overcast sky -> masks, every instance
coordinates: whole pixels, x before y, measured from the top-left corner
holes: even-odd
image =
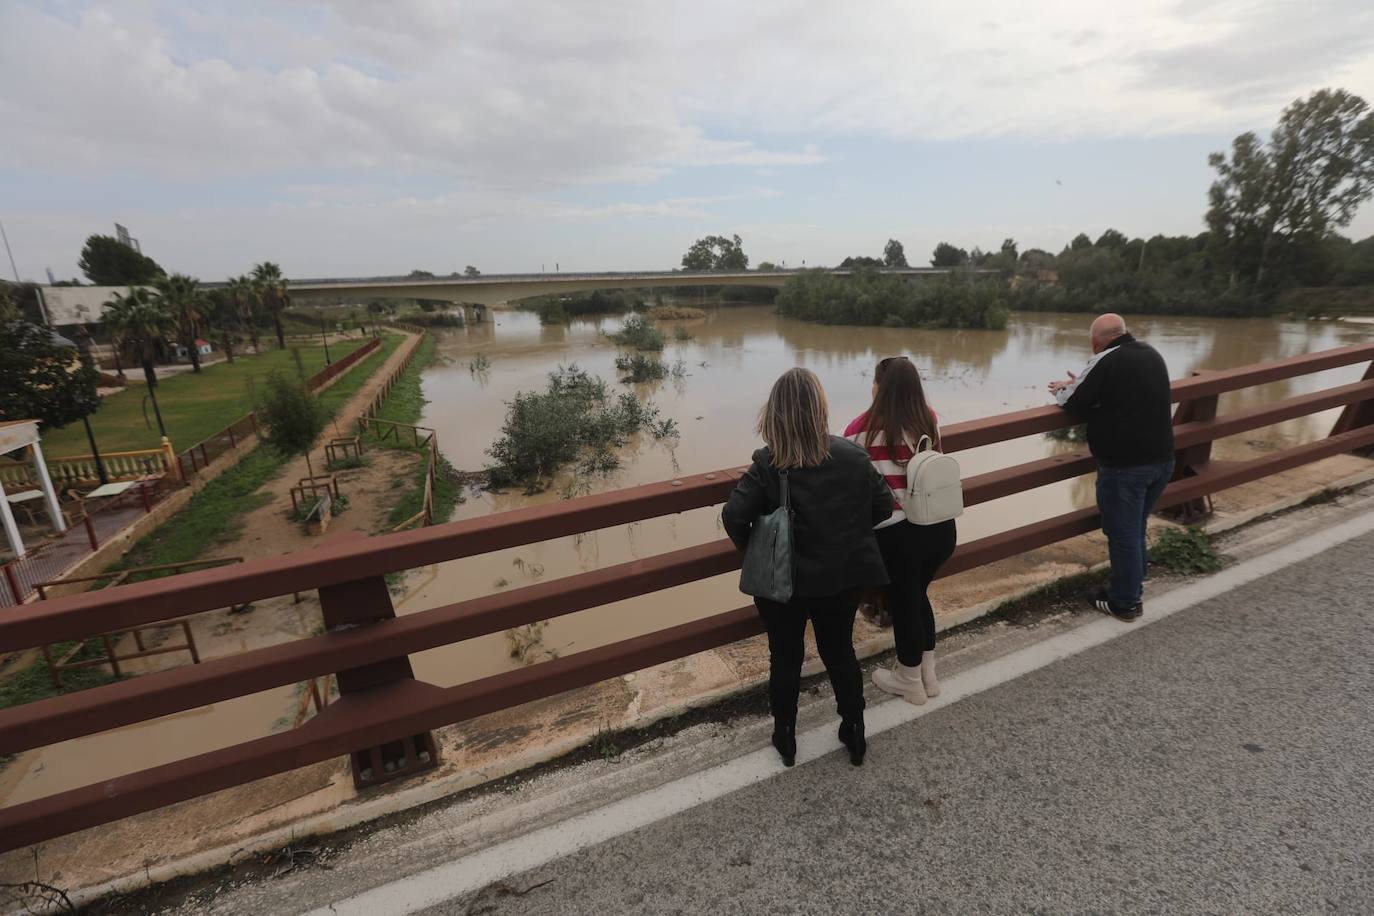
[[[1374,4],[1367,0],[1198,0],[1187,2],[846,0],[639,2],[386,0],[83,3],[0,0],[0,213],[23,278],[72,277],[83,238],[123,222],[164,267],[216,280],[269,258],[294,277],[454,271],[472,263],[487,272],[670,267],[700,235],[739,233],[753,262],[836,263],[849,253],[879,254],[887,237],[902,239],[912,263],[924,263],[937,240],[996,248],[1004,237],[1057,251],[1074,233],[1114,227],[1130,235],[1200,232],[1210,176],[1205,157],[1245,129],[1268,130],[1287,101],[1324,86],[1340,86],[1374,100]],[[1366,206],[1348,233],[1374,235],[1374,207]]]

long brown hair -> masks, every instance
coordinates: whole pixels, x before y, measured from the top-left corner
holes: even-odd
[[[759,417],[757,430],[772,451],[772,466],[781,469],[818,466],[826,460],[830,450],[827,405],[819,379],[812,371],[802,368],[793,368],[784,373],[774,384]]]
[[[875,372],[876,391],[866,418],[866,430],[865,445],[871,444],[877,432],[882,432],[884,444],[891,448],[891,460],[900,464],[906,463],[898,459],[895,448],[905,440],[915,447],[922,435],[929,436],[935,450],[941,448],[939,430],[925,397],[919,372],[913,363],[905,357],[892,357],[880,361]]]

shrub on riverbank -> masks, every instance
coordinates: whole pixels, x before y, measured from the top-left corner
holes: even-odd
[[[685,320],[706,318],[706,312],[698,308],[674,305],[657,305],[650,310],[650,315],[657,320]]]
[[[492,460],[487,468],[492,486],[524,485],[528,492],[538,492],[559,469],[577,462],[586,472],[608,472],[620,464],[612,450],[624,444],[634,434],[645,430],[659,438],[674,433],[672,423],[659,421],[656,409],[628,393],[613,397],[603,380],[573,365],[550,373],[545,392],[519,392],[509,403],[500,436],[487,451]]]
[[[664,349],[665,338],[661,330],[656,327],[651,319],[641,314],[633,314],[626,318],[620,330],[608,335],[611,340],[619,345],[642,351],[658,352]]]
[[[1009,313],[1004,290],[999,282],[950,279],[912,284],[897,276],[883,274],[871,269],[858,269],[848,278],[837,277],[827,270],[808,271],[791,278],[777,299],[779,313],[785,316],[828,324],[937,328],[1005,328]]]
[[[615,361],[615,368],[622,373],[620,381],[628,383],[639,383],[653,381],[664,378],[667,372],[661,361],[657,358],[637,353],[632,355],[619,355]]]

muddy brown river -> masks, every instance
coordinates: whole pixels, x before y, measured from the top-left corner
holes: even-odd
[[[905,353],[916,362],[926,381],[928,397],[945,424],[1047,403],[1045,383],[1081,367],[1089,355],[1086,328],[1091,315],[1015,314],[1005,331],[825,327],[778,317],[770,306],[725,306],[698,320],[664,323],[669,338],[664,363],[680,364],[686,376],[632,387],[677,423],[681,434],[675,442],[640,437],[621,451],[622,468],[602,479],[563,474],[544,494],[470,492],[454,517],[461,519],[563,498],[575,492],[593,492],[745,464],[759,443],[753,428],[757,412],[775,376],[795,364],[815,370],[826,388],[835,432],[866,407],[873,367],[881,357]],[[542,389],[551,368],[573,364],[599,375],[619,391],[613,361],[618,351],[603,333],[620,325],[616,316],[544,328],[530,312],[496,311],[486,323],[440,334],[441,359],[423,378],[428,405],[421,422],[438,430],[440,448],[456,468],[479,470],[503,420],[505,403],[519,390]],[[397,609],[404,613],[722,538],[716,507],[452,562],[412,573]],[[447,686],[546,658],[575,652],[744,605],[732,574],[573,614],[519,634],[525,658],[514,657],[511,635],[497,634],[416,656],[417,676]],[[1367,340],[1372,330],[1359,324],[1192,318],[1150,318],[1133,321],[1133,331],[1162,351],[1175,378],[1201,368],[1221,369]],[[1092,500],[1091,475],[973,507],[960,521],[960,539],[968,540],[1087,505]],[[1336,413],[1331,412],[1224,440],[1215,449],[1218,458],[1238,458],[1324,435]],[[965,473],[979,473],[1078,447],[1036,436],[958,454]],[[1223,411],[1358,379],[1363,367],[1352,367],[1223,397]],[[479,353],[491,360],[489,370],[473,373],[470,362]],[[672,325],[684,325],[694,337],[690,342],[674,341]]]
[[[742,465],[759,443],[753,431],[755,416],[775,376],[795,364],[814,369],[825,384],[836,432],[866,406],[873,366],[880,357],[906,353],[920,366],[932,402],[946,424],[1046,403],[1045,382],[1080,368],[1088,356],[1085,315],[1017,314],[1005,331],[935,331],[821,326],[781,319],[766,305],[712,309],[704,319],[668,323],[667,364],[681,363],[685,376],[635,388],[680,427],[680,437],[668,443],[641,437],[621,449],[622,468],[603,479],[563,475],[543,494],[469,492],[455,518],[469,518],[564,497]],[[550,369],[572,363],[601,376],[618,391],[613,361],[617,351],[602,332],[619,326],[618,317],[543,328],[529,312],[497,311],[485,323],[439,334],[441,358],[422,379],[428,404],[422,422],[437,429],[442,450],[457,469],[479,470],[502,423],[505,403],[519,390],[542,389]],[[0,771],[0,805],[13,804],[288,728],[300,694],[294,685],[29,752]],[[413,570],[396,599],[401,614],[721,538],[717,507]],[[415,656],[417,676],[448,686],[745,605],[731,574],[559,618],[535,629],[493,635]],[[1134,321],[1136,332],[1162,350],[1176,378],[1196,368],[1224,368],[1370,340],[1374,324],[1156,318]],[[967,540],[1089,504],[1092,497],[1090,475],[974,507],[959,521],[961,539]],[[1335,411],[1221,441],[1217,457],[1235,458],[1323,436]],[[978,473],[1076,447],[1036,436],[958,454],[966,473]],[[1227,396],[1222,411],[1358,379],[1363,367],[1357,366]],[[474,374],[468,366],[478,353],[490,359],[489,370]],[[673,341],[673,324],[682,324],[694,336],[690,342]],[[519,638],[523,653],[512,655],[512,636]]]

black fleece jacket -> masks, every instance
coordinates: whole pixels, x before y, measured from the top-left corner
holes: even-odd
[[[1174,459],[1174,449],[1168,369],[1161,355],[1150,346],[1124,333],[1090,360],[1080,376],[1056,395],[1057,403],[1087,424],[1089,449],[1102,467],[1125,467],[1162,463]]]
[[[821,597],[864,586],[883,585],[889,581],[874,534],[874,525],[891,517],[893,494],[862,448],[840,437],[830,436],[830,454],[820,466],[789,469],[789,497],[793,513],[793,537],[795,560],[794,595],[798,597]],[[751,527],[759,518],[780,506],[780,483],[777,469],[772,466],[771,450],[765,447],[754,452],[752,465],[738,483],[721,513],[725,531],[739,549],[747,547]]]

